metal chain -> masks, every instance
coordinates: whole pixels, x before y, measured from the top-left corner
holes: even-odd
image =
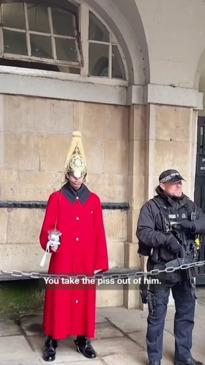
[[[133,269],[124,269],[119,272],[112,272],[112,270],[105,272],[96,274],[92,276],[84,275],[78,275],[56,274],[52,274],[48,273],[48,274],[36,272],[27,272],[15,270],[11,271],[7,271],[1,270],[0,275],[6,275],[16,277],[25,277],[33,279],[57,278],[60,279],[76,279],[82,280],[80,279],[86,278],[89,280],[95,279],[97,281],[104,278],[110,278],[116,280],[118,279],[135,278],[151,276],[156,276],[162,273],[170,273],[174,272],[178,270],[187,270],[196,267],[200,267],[205,265],[205,260],[188,263],[184,263],[181,259],[181,264],[177,266],[171,266],[164,269],[154,269],[146,272],[142,271],[138,271]]]

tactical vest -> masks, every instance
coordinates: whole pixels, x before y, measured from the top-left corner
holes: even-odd
[[[159,210],[160,214],[162,227],[157,227],[157,229],[167,234],[172,233],[183,247],[184,257],[187,261],[194,261],[197,257],[197,252],[195,244],[195,234],[190,233],[186,232],[180,228],[180,223],[183,219],[193,221],[196,219],[196,209],[192,201],[191,202],[188,198],[187,203],[177,209],[176,207],[170,206],[165,205],[163,201],[159,198],[154,198],[152,199],[157,206]],[[173,257],[172,253],[166,250],[161,246],[158,253],[160,259],[164,261],[172,261]]]
[[[160,197],[154,197],[152,200],[158,208],[159,213],[155,223],[156,225],[156,230],[163,232],[166,234],[173,233],[183,248],[185,262],[192,262],[197,260],[197,251],[195,245],[195,235],[190,233],[185,233],[180,227],[180,223],[183,219],[194,220],[196,219],[196,209],[194,204],[191,200],[187,199],[187,203],[181,206],[177,210],[177,207],[167,205]],[[149,270],[157,268],[161,269],[165,268],[166,263],[170,262],[176,258],[172,252],[162,245],[157,248],[150,248],[146,246],[139,243],[139,253],[149,256],[147,269]],[[181,270],[177,270],[177,271],[169,273],[162,273],[156,277],[163,283],[171,284],[175,284],[180,281],[185,279],[185,274],[190,281],[190,276],[196,276],[190,270],[186,270],[183,274]]]

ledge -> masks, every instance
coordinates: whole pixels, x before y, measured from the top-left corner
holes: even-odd
[[[70,75],[70,74],[39,70],[24,69],[15,67],[4,66],[0,66],[0,94],[6,94],[32,96],[65,100],[71,100],[109,104],[120,105],[127,105],[127,81],[113,80],[105,78],[93,77],[85,77],[78,75]]]
[[[128,92],[128,101],[129,105],[136,104],[152,104],[169,105],[185,107],[190,107],[196,110],[203,110],[203,93],[199,92],[194,89],[184,88],[168,85],[153,84],[149,84],[144,86],[133,85],[129,87]]]
[[[98,77],[91,77],[41,70],[26,69],[18,67],[4,66],[0,66],[0,94],[6,94],[30,96],[45,98],[52,98],[56,99],[98,103],[127,106],[135,104],[137,105],[146,104],[155,104],[170,105],[193,108],[196,110],[203,110],[203,94],[197,90],[189,88],[184,88],[173,85],[150,84],[146,85],[134,85],[128,86],[128,81]]]

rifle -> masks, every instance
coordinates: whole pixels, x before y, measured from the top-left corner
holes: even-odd
[[[170,222],[169,227],[169,231],[167,232],[170,232],[175,235],[176,238],[181,245],[182,247],[182,251],[183,255],[182,256],[170,261],[166,264],[165,265],[166,269],[168,267],[177,267],[183,264],[187,264],[192,263],[197,260],[198,253],[197,252],[197,247],[195,243],[195,241],[191,240],[187,240],[186,236],[183,230],[182,230],[180,222]],[[198,274],[198,268],[194,267],[187,270],[186,271],[187,278],[189,281],[191,287],[195,287],[195,278]]]

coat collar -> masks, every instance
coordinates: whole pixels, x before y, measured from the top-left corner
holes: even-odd
[[[82,184],[80,189],[78,190],[73,189],[69,183],[66,183],[62,188],[61,190],[64,195],[70,202],[74,203],[79,200],[80,200],[81,203],[84,204],[88,201],[89,198],[91,193],[87,187],[83,184]]]
[[[168,203],[171,207],[176,208],[178,209],[187,204],[188,197],[184,194],[180,197],[179,198],[175,197],[172,197],[168,194],[163,191],[159,185],[156,189],[156,191],[158,195],[155,197],[158,197],[163,201]]]

